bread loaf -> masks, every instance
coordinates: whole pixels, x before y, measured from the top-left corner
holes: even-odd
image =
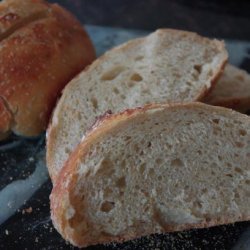
[[[68,156],[79,142],[86,131],[93,123],[97,117],[109,110],[115,113],[125,109],[140,106],[154,102],[160,103],[165,102],[184,102],[200,100],[211,87],[215,80],[220,74],[227,59],[227,53],[222,42],[205,38],[194,33],[176,30],[166,29],[161,29],[144,38],[135,39],[128,42],[109,51],[103,56],[95,61],[90,67],[75,78],[71,82],[65,89],[63,94],[55,110],[51,124],[47,134],[47,164],[52,181],[54,181]]]
[[[209,95],[205,97],[205,102],[212,105],[222,106],[234,109],[243,113],[244,113],[250,110],[250,76],[247,72],[236,67],[232,65],[228,64],[225,68],[224,72],[218,81],[214,88]]]
[[[0,2],[0,84],[1,109],[0,117],[5,117],[8,112],[8,119],[1,119],[0,132],[0,137],[7,135],[11,130],[18,134],[26,136],[36,136],[46,129],[51,112],[60,93],[64,86],[79,72],[87,65],[93,61],[95,56],[94,49],[88,36],[78,21],[67,11],[56,4],[49,4],[44,1],[34,0],[5,0]]]
[[[184,105],[153,105],[133,110],[128,110],[120,114],[104,117],[97,123],[73,152],[57,179],[51,195],[51,210],[53,223],[62,236],[73,244],[80,247],[107,242],[130,240],[144,235],[182,230],[192,228],[207,227],[250,219],[250,117],[231,110],[199,103],[192,103]]]

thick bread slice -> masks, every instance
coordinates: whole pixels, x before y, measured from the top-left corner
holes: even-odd
[[[53,189],[51,197],[51,205],[52,219],[55,226],[65,239],[77,246],[83,246],[114,241],[128,240],[148,234],[174,231],[192,228],[206,227],[250,219],[250,120],[248,116],[231,110],[199,103],[193,103],[184,105],[153,105],[133,110],[128,110],[120,114],[106,117],[94,126],[92,130],[73,152],[60,174]]]
[[[219,75],[227,59],[227,53],[224,47],[224,43],[216,40],[211,40],[200,36],[194,33],[168,29],[161,29],[144,38],[135,39],[108,52],[90,66],[88,70],[83,72],[70,83],[65,89],[63,95],[56,108],[54,114],[47,138],[47,163],[50,175],[53,181],[55,180],[66,159],[78,143],[88,128],[92,125],[96,118],[108,110],[112,110],[115,113],[128,108],[132,108],[155,102],[159,103],[166,102],[189,102],[201,99]]]
[[[212,91],[205,99],[205,102],[212,105],[222,106],[234,109],[244,113],[250,110],[250,76],[247,72],[236,67],[228,64],[225,68],[224,72]]]

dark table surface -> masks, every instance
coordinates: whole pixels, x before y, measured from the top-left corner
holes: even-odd
[[[154,30],[160,27],[176,28],[195,31],[206,36],[229,38],[244,40],[250,40],[250,0],[190,0],[128,0],[60,0],[59,2],[70,10],[75,13],[82,23],[134,29],[150,30]],[[57,2],[52,0],[49,2]]]

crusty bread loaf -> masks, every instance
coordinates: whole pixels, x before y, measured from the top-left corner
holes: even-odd
[[[247,72],[229,64],[225,68],[224,72],[215,86],[211,93],[205,98],[205,102],[212,105],[222,106],[234,109],[239,111],[243,113],[250,110],[250,76]]]
[[[63,87],[80,71],[87,65],[93,61],[95,57],[94,49],[89,38],[79,22],[68,12],[56,4],[49,4],[44,1],[34,0],[6,0],[0,2],[0,92],[1,100],[0,117],[6,117],[6,111],[8,111],[8,119],[1,119],[0,124],[0,136],[2,138],[12,130],[18,134],[26,136],[36,136],[48,127],[47,126],[51,111]]]
[[[52,181],[54,181],[65,161],[74,148],[78,143],[88,128],[92,125],[96,118],[111,109],[114,113],[131,108],[154,102],[183,102],[199,100],[211,86],[214,81],[219,75],[227,59],[227,52],[225,51],[223,42],[208,39],[200,36],[194,33],[168,29],[161,29],[144,38],[132,40],[125,44],[113,49],[97,60],[90,66],[88,70],[83,72],[74,79],[65,89],[61,98],[55,110],[52,121],[47,136],[47,164]]]
[[[107,116],[98,122],[73,152],[59,176],[53,189],[51,197],[51,206],[52,218],[54,225],[64,238],[73,244],[80,247],[94,244],[128,240],[145,235],[193,228],[206,227],[250,219],[250,117],[232,110],[199,103],[180,105],[153,105],[126,111],[120,114]]]
[[[45,17],[45,13],[48,9],[49,6],[45,1],[41,0],[24,0],[20,1],[16,0],[3,0],[0,4],[0,40],[2,40],[6,38],[20,28],[23,27],[31,22],[36,20],[42,17]]]

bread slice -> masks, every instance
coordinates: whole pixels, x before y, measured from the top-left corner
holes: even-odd
[[[184,105],[153,105],[133,110],[128,110],[120,114],[107,116],[97,123],[91,131],[73,152],[59,176],[51,194],[51,205],[52,219],[55,226],[65,239],[79,247],[107,242],[128,240],[145,235],[193,228],[206,227],[250,219],[250,118],[238,112],[223,108],[199,103],[193,103]]]
[[[102,115],[106,111],[111,110],[115,113],[128,108],[132,108],[154,102],[160,103],[165,102],[186,102],[200,100],[211,86],[214,81],[219,75],[227,59],[227,53],[222,42],[205,38],[194,33],[168,29],[161,29],[144,38],[132,40],[125,44],[113,49],[97,60],[90,66],[88,70],[83,72],[77,77],[66,87],[60,100],[54,112],[54,114],[47,138],[47,163],[50,175],[54,182],[63,164],[82,137],[98,116]]]
[[[250,76],[247,72],[236,67],[232,65],[228,64],[225,68],[224,72],[215,86],[211,93],[205,98],[205,102],[212,105],[222,106],[234,109],[243,113],[244,113],[250,110]]]

